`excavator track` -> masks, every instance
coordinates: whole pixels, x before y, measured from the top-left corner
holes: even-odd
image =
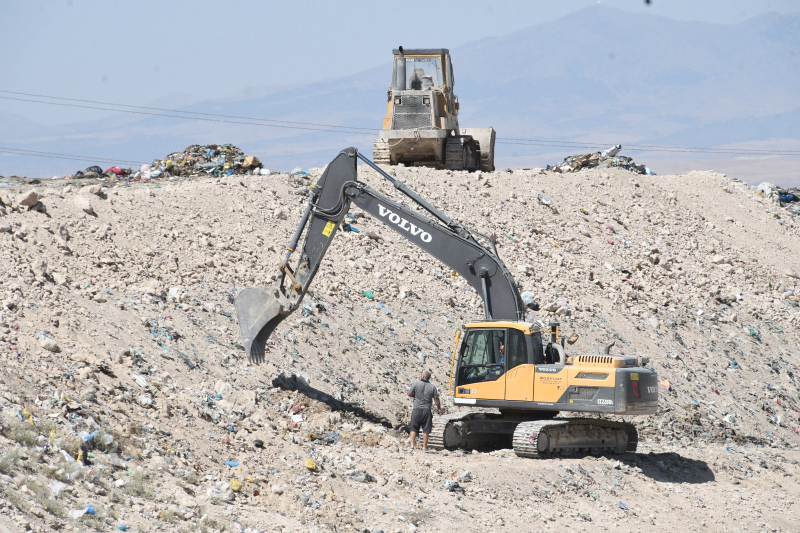
[[[374,163],[380,165],[390,165],[391,161],[390,148],[387,140],[383,139],[378,139],[374,141],[373,160]]]
[[[435,416],[433,418],[432,428],[428,443],[429,447],[436,450],[441,450],[445,448],[445,433],[448,423],[464,418],[464,414],[447,414],[449,415]]]
[[[513,439],[513,449],[517,456],[530,458],[547,457],[558,455],[570,455],[576,453],[589,453],[593,454],[635,452],[638,444],[638,432],[633,424],[595,419],[554,419],[537,421],[522,422],[515,429]]]
[[[441,450],[447,448],[478,448],[493,445],[505,438],[503,432],[484,432],[479,429],[488,426],[503,425],[503,416],[498,413],[485,413],[472,412],[468,413],[457,413],[434,417],[432,428],[428,443],[429,447],[435,450]],[[478,428],[479,431],[471,431]],[[509,433],[511,428],[507,428]]]
[[[513,433],[512,446],[517,456],[533,458],[563,455],[635,452],[638,444],[638,432],[633,424],[597,419],[551,419],[519,422],[513,419],[506,419],[499,413],[469,412],[434,417],[432,429],[427,446],[435,450],[458,448],[477,448],[501,445],[507,445],[509,436]]]

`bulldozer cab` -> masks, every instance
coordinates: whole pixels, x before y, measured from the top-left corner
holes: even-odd
[[[440,90],[446,86],[452,88],[452,70],[449,54],[446,49],[430,50],[408,50],[401,53],[400,49],[394,51],[395,55],[392,82],[392,90],[429,90],[436,89]]]

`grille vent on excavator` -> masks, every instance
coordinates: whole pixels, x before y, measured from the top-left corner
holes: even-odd
[[[582,355],[577,357],[577,361],[576,364],[587,364],[609,366],[613,366],[614,358],[610,356],[596,355]]]
[[[601,380],[606,379],[609,375],[608,373],[592,372],[580,372],[574,377],[577,379],[584,379]]]
[[[592,400],[599,390],[599,387],[576,387],[576,389],[569,391],[569,399],[574,400]]]

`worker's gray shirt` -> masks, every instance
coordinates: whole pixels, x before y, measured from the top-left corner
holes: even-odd
[[[431,409],[432,405],[432,400],[439,397],[436,386],[428,381],[419,380],[413,385],[409,391],[414,396],[413,408],[426,409]]]

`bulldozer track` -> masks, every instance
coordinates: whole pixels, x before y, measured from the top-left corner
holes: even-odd
[[[465,170],[463,139],[458,137],[447,137],[445,144],[445,168],[448,170]]]
[[[583,429],[598,428],[614,430],[624,430],[627,434],[627,447],[623,452],[635,452],[638,444],[638,434],[633,424],[595,419],[564,419],[562,420],[548,420],[524,422],[520,423],[514,431],[513,441],[513,448],[516,455],[520,457],[534,458],[577,453],[620,453],[613,443],[598,442],[584,446],[553,446],[548,437],[548,432],[557,429],[570,429],[579,431]]]
[[[389,145],[387,140],[383,139],[378,139],[374,141],[373,162],[379,165],[391,165],[390,153]]]
[[[488,150],[481,150],[479,141],[475,141],[478,147],[480,157],[479,158],[479,169],[484,172],[490,172],[494,171],[494,167],[491,160],[491,155]]]
[[[481,165],[481,157],[478,142],[470,137],[466,136],[459,136],[455,137],[447,137],[445,144],[445,161],[444,168],[448,170],[457,170],[455,171],[467,170],[471,171],[479,169]],[[475,158],[476,168],[469,168],[469,163],[467,155],[468,150],[475,150]]]

